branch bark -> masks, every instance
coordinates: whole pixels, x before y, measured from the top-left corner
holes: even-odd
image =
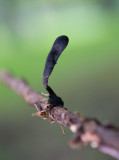
[[[58,122],[59,123],[64,126],[66,126],[75,134],[70,142],[71,148],[75,148],[82,145],[87,145],[89,142],[91,145],[91,147],[95,148],[100,151],[113,157],[117,159],[119,159],[119,128],[109,125],[104,125],[97,120],[98,119],[91,118],[87,118],[77,113],[73,113],[69,111],[65,108],[58,106],[52,106],[48,103],[48,99],[41,94],[35,91],[30,87],[26,81],[22,79],[16,78],[6,71],[2,71],[0,77],[1,81],[25,99],[27,102],[35,107],[36,105],[37,112],[35,115],[50,119],[52,121]]]

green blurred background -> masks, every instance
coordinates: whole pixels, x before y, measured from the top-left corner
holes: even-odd
[[[88,117],[97,117],[102,122],[106,123],[111,122],[118,126],[119,120],[119,0],[44,0],[0,0],[0,70],[5,69],[9,70],[16,76],[25,78],[35,90],[46,93],[46,92],[42,85],[42,75],[46,58],[55,39],[61,35],[67,35],[70,40],[68,46],[61,56],[50,78],[49,83],[60,97],[61,96],[65,103],[65,107],[66,107],[73,112],[78,111]],[[0,82],[0,160],[19,160],[24,159],[33,160],[48,160],[52,159],[63,160],[86,159],[90,160],[94,159],[98,160],[102,159],[109,160],[114,159],[88,147],[84,147],[79,150],[73,150],[69,147],[68,142],[73,134],[65,127],[66,134],[62,135],[61,127],[57,124],[50,124],[46,119],[45,121],[38,117],[32,117],[31,114],[37,111],[28,105],[22,98],[2,84]]]

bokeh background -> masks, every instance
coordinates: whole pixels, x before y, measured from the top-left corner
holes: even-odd
[[[33,0],[0,0],[0,70],[5,69],[10,70],[16,77],[24,77],[36,91],[47,93],[42,85],[42,76],[46,58],[56,37],[63,35],[67,35],[70,39],[69,44],[59,59],[57,64],[50,78],[49,83],[60,97],[61,96],[65,103],[65,105],[71,112],[78,111],[88,117],[97,117],[101,122],[106,123],[111,122],[118,126],[119,126],[119,0]],[[73,150],[69,147],[68,142],[73,134],[65,127],[66,134],[63,136],[60,126],[57,124],[50,124],[47,120],[43,120],[40,118],[31,116],[36,110],[28,105],[23,99],[4,85],[0,83],[0,160],[19,160],[24,159],[33,160],[46,160],[55,159],[60,160],[87,159],[89,160],[94,159],[99,160],[101,159],[110,160],[114,159],[92,149],[88,146],[77,150]]]

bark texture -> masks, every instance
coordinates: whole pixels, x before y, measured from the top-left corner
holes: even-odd
[[[109,125],[104,125],[96,119],[92,118],[89,118],[85,117],[78,113],[73,113],[69,111],[64,107],[56,106],[52,106],[52,105],[48,103],[48,99],[42,95],[43,94],[38,93],[31,88],[26,81],[22,79],[16,78],[13,76],[7,71],[2,71],[0,77],[2,82],[24,98],[24,100],[35,107],[36,107],[37,111],[34,115],[40,116],[44,118],[46,118],[59,123],[64,126],[67,126],[74,134],[72,140],[70,141],[70,145],[73,149],[81,145],[85,145],[89,143],[91,144],[91,147],[95,148],[100,151],[113,157],[117,159],[119,159],[119,128]]]

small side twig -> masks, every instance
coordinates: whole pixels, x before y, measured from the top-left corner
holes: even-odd
[[[38,93],[31,88],[27,83],[27,82],[22,79],[16,78],[12,76],[9,72],[5,71],[3,71],[0,77],[2,82],[16,92],[21,96],[29,103],[35,107],[36,106],[32,104],[36,104],[38,112],[37,115],[39,115],[43,117],[43,118],[47,118],[51,120],[59,123],[64,126],[66,126],[74,133],[74,137],[73,138],[70,142],[71,147],[75,148],[76,147],[80,145],[85,145],[89,143],[91,144],[91,147],[95,148],[102,152],[111,156],[117,159],[119,159],[119,129],[116,127],[108,125],[104,125],[100,123],[97,119],[83,117],[82,115],[78,114],[72,113],[65,108],[58,106],[48,108],[48,99],[41,94]]]

